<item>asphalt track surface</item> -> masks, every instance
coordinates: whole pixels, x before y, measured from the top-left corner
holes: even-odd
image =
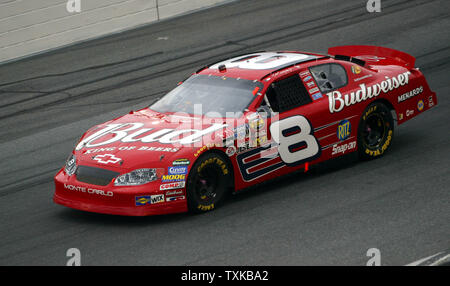
[[[83,265],[366,265],[368,248],[379,248],[382,265],[404,265],[450,248],[450,130],[449,126],[450,102],[450,2],[446,0],[382,0],[382,13],[367,13],[365,0],[343,1],[295,1],[251,0],[235,2],[120,34],[80,44],[17,62],[0,66],[0,265],[66,265],[66,249],[79,248]],[[79,136],[89,127],[136,109],[145,107],[201,66],[232,55],[259,50],[298,50],[326,52],[328,47],[345,44],[381,45],[405,51],[417,57],[417,62],[438,97],[438,106],[397,128],[391,150],[382,158],[368,162],[360,162],[352,155],[316,167],[307,174],[299,173],[258,187],[231,198],[219,210],[202,215],[179,214],[153,217],[119,217],[81,212],[56,205],[52,201],[54,175],[63,164]]]

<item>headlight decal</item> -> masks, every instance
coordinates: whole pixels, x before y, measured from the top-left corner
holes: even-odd
[[[160,169],[150,168],[143,168],[145,169],[140,169],[134,170],[128,173],[123,174],[117,177],[114,181],[114,185],[117,186],[121,186],[140,185],[148,183],[157,180],[161,175],[161,171]]]

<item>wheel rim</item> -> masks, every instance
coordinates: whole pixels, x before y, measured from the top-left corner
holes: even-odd
[[[382,142],[385,137],[387,127],[389,125],[381,114],[374,113],[369,116],[366,120],[363,128],[362,135],[363,140],[365,145],[370,148],[378,148]]]
[[[217,196],[218,183],[220,179],[219,171],[217,167],[213,165],[209,165],[202,168],[202,169],[197,175],[194,182],[196,196],[198,197],[200,202],[206,204],[214,202]]]

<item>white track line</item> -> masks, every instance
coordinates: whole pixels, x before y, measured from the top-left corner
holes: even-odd
[[[416,261],[406,265],[407,266],[418,266],[422,265],[431,266],[436,266],[446,261],[450,260],[450,253],[442,252],[440,252],[438,253],[425,258],[420,259]],[[428,264],[424,263],[427,261],[431,260],[437,256],[439,256],[440,255],[444,255],[435,261],[433,261]]]

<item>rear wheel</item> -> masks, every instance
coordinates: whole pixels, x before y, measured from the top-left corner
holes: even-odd
[[[195,213],[200,213],[210,211],[216,208],[223,200],[226,194],[232,178],[230,169],[225,158],[219,154],[215,153],[208,153],[201,156],[195,163],[188,178],[187,189],[187,198],[189,210]]]
[[[359,124],[358,135],[358,149],[359,157],[364,160],[370,160],[382,156],[387,151],[391,144],[394,133],[394,123],[392,115],[388,107],[380,102],[374,102],[367,107],[362,116]]]

